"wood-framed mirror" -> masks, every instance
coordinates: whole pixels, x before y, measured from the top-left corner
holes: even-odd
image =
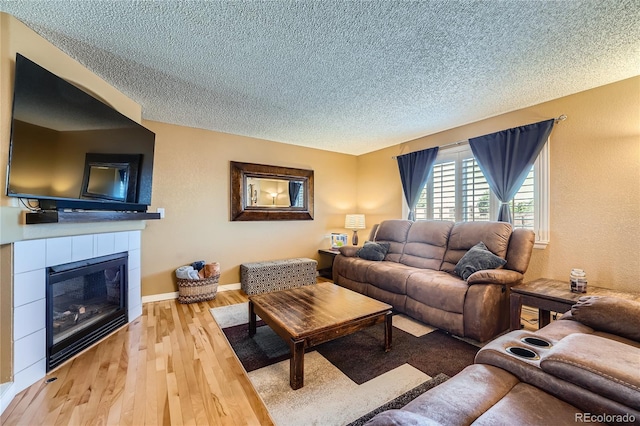
[[[230,161],[231,202],[231,221],[238,221],[305,220],[313,220],[314,196],[314,174],[313,170],[300,169],[258,164]]]

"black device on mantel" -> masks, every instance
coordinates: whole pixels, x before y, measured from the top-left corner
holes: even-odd
[[[6,192],[7,196],[38,200],[42,210],[101,210],[121,212],[145,212],[151,203],[155,134],[86,92],[17,53],[16,61],[10,149]]]

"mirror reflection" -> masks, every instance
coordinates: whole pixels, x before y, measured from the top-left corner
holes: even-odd
[[[89,198],[101,198],[120,201],[126,201],[127,188],[129,177],[128,166],[125,164],[113,164],[103,165],[99,164],[95,165],[91,164],[89,170],[89,175],[87,181],[87,187],[83,192],[82,196]]]
[[[231,204],[230,219],[234,221],[291,220],[313,220],[314,190],[314,175],[313,170],[230,161]]]
[[[247,202],[247,207],[304,207],[304,188],[303,181],[276,179],[269,179],[254,177],[247,177],[246,182],[247,191],[248,191],[246,198]]]

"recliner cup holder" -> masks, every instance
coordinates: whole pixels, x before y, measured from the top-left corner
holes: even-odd
[[[531,360],[536,360],[540,358],[537,353],[527,348],[516,346],[511,346],[506,348],[506,351],[511,354],[519,357]]]
[[[548,341],[537,337],[529,336],[528,336],[521,339],[522,342],[535,346],[543,348],[549,348],[553,345]]]

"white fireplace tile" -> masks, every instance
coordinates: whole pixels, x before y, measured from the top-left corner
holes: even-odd
[[[14,372],[19,372],[46,357],[46,332],[44,328],[14,342],[14,349],[15,353],[14,360]]]
[[[128,251],[129,245],[129,233],[127,232],[119,232],[114,234],[115,245],[114,249],[114,253],[117,253],[124,252]]]
[[[142,315],[142,306],[141,304],[139,305],[134,307],[130,307],[128,311],[128,321],[131,322]]]
[[[46,376],[46,359],[43,358],[21,371],[16,373],[14,376],[14,389],[16,393],[18,393],[40,380]]]
[[[129,250],[136,250],[141,248],[141,232],[139,231],[129,231]]]
[[[132,250],[128,252],[129,256],[128,261],[128,266],[129,270],[136,269],[140,268],[141,262],[141,253],[139,249],[137,250]]]
[[[45,240],[41,239],[42,240],[33,240],[19,241],[14,244],[14,274],[31,271],[44,268],[46,261],[46,255]]]
[[[72,237],[61,237],[59,238],[52,238],[46,239],[46,266],[53,266],[72,262]]]
[[[139,267],[137,268],[131,268],[131,263],[129,268],[128,275],[128,285],[131,287],[140,286],[141,284],[141,271]]]
[[[139,286],[134,286],[136,287],[129,286],[128,289],[128,300],[129,308],[135,307],[141,304],[141,287]]]
[[[103,234],[98,234],[96,240],[97,238],[97,256],[102,256],[115,253],[115,237],[114,233],[105,233]]]
[[[72,237],[72,261],[76,261],[88,259],[95,257],[94,252],[94,235],[81,235]]]
[[[40,299],[40,300],[20,306],[14,309],[14,340],[18,340],[26,336],[46,327],[46,306],[45,299]]]
[[[16,274],[14,276],[14,308],[46,297],[46,282],[45,269],[38,269],[38,270]]]

